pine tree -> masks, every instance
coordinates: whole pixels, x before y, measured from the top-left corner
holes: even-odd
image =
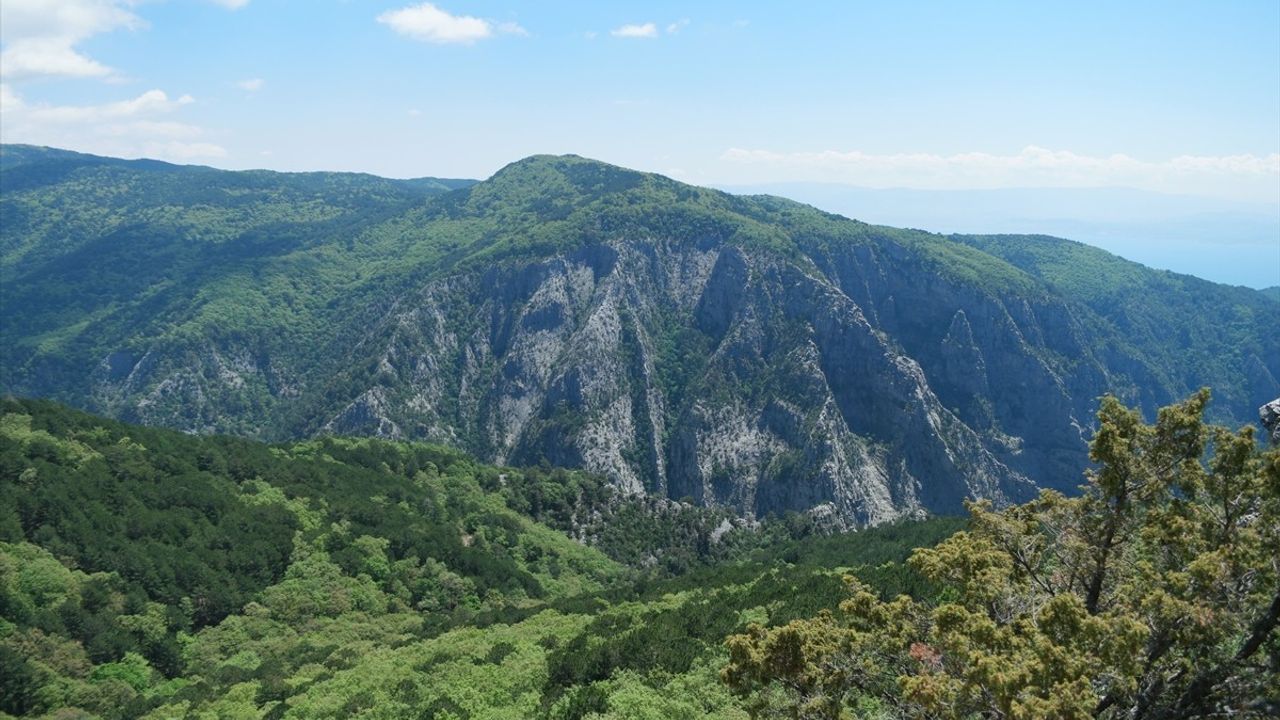
[[[915,551],[910,564],[938,589],[934,598],[883,600],[854,580],[841,610],[773,629],[756,626],[726,640],[731,658],[721,677],[734,691],[747,697],[754,715],[838,718],[861,706],[899,717],[988,718],[1122,718],[1271,717],[1280,707],[1280,482],[1280,450],[1258,451],[1251,426],[1235,432],[1205,424],[1202,416],[1210,394],[1204,389],[1182,403],[1162,409],[1153,425],[1111,396],[1102,400],[1090,456],[1096,464],[1077,498],[1046,490],[1031,503],[998,511],[985,502],[972,503],[970,527],[934,547]]]

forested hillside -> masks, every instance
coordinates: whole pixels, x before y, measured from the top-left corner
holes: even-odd
[[[585,468],[626,492],[729,509],[745,519],[795,511],[847,528],[960,510],[966,497],[1010,503],[1032,498],[1039,486],[1071,491],[1085,468],[1096,398],[1111,392],[1148,413],[1207,384],[1218,393],[1215,418],[1244,423],[1280,391],[1280,306],[1259,293],[1159,272],[1065,241],[1035,236],[955,237],[869,225],[778,198],[733,196],[572,156],[538,156],[513,163],[483,182],[383,179],[362,175],[231,172],[6,145],[0,177],[0,300],[0,386],[14,394],[50,398],[131,422],[281,441],[342,435],[430,441],[462,449],[487,462]]]
[[[609,708],[614,717],[741,717],[740,703],[717,680],[724,636],[751,621],[786,622],[834,605],[842,594],[841,568],[852,568],[889,593],[918,589],[921,581],[896,563],[913,547],[937,541],[960,523],[940,519],[849,536],[819,537],[801,516],[741,528],[715,512],[619,496],[606,482],[580,473],[489,467],[445,448],[370,440],[321,440],[281,446],[123,425],[43,402],[5,400],[0,409],[0,715],[94,717],[406,717],[579,717]]]
[[[957,240],[1004,260],[1044,282],[1053,292],[1089,308],[1105,327],[1097,332],[1114,339],[1135,355],[1151,359],[1152,370],[1161,374],[1156,383],[1172,387],[1191,378],[1224,378],[1240,372],[1242,381],[1217,387],[1215,401],[1231,408],[1263,403],[1269,387],[1272,394],[1280,395],[1280,382],[1256,353],[1269,345],[1269,338],[1258,338],[1256,319],[1267,317],[1265,309],[1259,309],[1254,289],[1220,285],[1192,276],[1153,270],[1081,243],[1051,237],[979,236],[952,236]],[[1277,299],[1276,288],[1260,291]],[[1261,328],[1272,340],[1280,333]],[[1252,420],[1246,414],[1231,419]]]
[[[1032,502],[1000,512],[977,502],[968,520],[940,518],[824,537],[799,515],[742,528],[706,510],[620,495],[605,482],[580,473],[489,467],[444,448],[376,440],[328,439],[281,445],[123,425],[44,402],[4,400],[0,417],[0,717],[87,718],[639,718],[864,717],[1263,718],[1280,708],[1280,557],[1280,450],[1259,454],[1250,427],[1237,432],[1203,425],[1207,392],[1161,412],[1154,427],[1113,398],[1104,399],[1091,455],[1098,464],[1078,498],[1047,490]]]

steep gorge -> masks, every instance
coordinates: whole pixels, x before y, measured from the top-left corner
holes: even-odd
[[[537,157],[514,164],[484,183],[404,202],[362,225],[331,234],[295,230],[305,241],[249,261],[227,261],[227,273],[250,271],[268,288],[286,278],[296,287],[265,298],[295,309],[297,325],[270,319],[250,303],[214,296],[226,279],[205,280],[203,296],[163,301],[164,329],[111,326],[128,308],[100,306],[107,328],[87,328],[53,354],[31,340],[6,356],[6,386],[13,392],[51,396],[129,420],[196,431],[226,430],[273,439],[339,433],[450,443],[496,463],[574,465],[604,474],[624,489],[734,508],[747,516],[806,510],[851,527],[931,512],[956,512],[967,496],[1021,502],[1041,486],[1070,490],[1080,482],[1096,398],[1111,391],[1150,410],[1204,383],[1221,389],[1224,416],[1242,421],[1275,393],[1280,366],[1280,304],[1217,285],[1209,304],[1238,322],[1219,331],[1188,317],[1188,357],[1213,359],[1174,368],[1167,359],[1183,341],[1177,332],[1135,343],[1101,307],[1091,307],[1043,273],[956,238],[870,226],[771,197],[739,198],[573,157]],[[95,365],[84,382],[61,380],[50,371],[79,346]],[[342,268],[360,281],[318,292],[311,268]],[[220,301],[234,320],[210,322],[201,311]],[[20,260],[6,266],[16,282],[33,271]],[[364,271],[353,263],[373,261],[392,270]],[[1027,237],[1024,244],[1067,242]]]

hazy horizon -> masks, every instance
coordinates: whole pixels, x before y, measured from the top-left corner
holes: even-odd
[[[915,228],[945,234],[1040,234],[1078,241],[1148,266],[1221,283],[1263,289],[1280,285],[1280,204],[1229,200],[1185,194],[1162,193],[1124,187],[1048,188],[978,188],[959,190],[916,188],[873,188],[836,183],[785,182],[750,185],[706,185],[733,194],[771,194],[873,224]],[[444,176],[428,171],[399,177],[377,175],[402,180]],[[213,169],[232,170],[213,163],[196,163]],[[245,168],[275,172],[309,172],[274,170],[270,168]],[[489,176],[453,179],[482,181]],[[122,159],[157,159],[140,156]]]

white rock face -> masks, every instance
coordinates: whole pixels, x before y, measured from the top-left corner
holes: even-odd
[[[927,512],[959,512],[965,498],[1019,501],[1038,485],[1069,492],[1079,485],[1098,396],[1113,392],[1148,415],[1204,384],[1219,385],[1216,406],[1238,423],[1280,388],[1279,304],[1223,288],[1207,293],[1142,272],[1157,295],[1100,294],[1061,280],[1052,257],[1077,257],[1061,240],[950,237],[865,225],[776,198],[731,196],[574,157],[537,157],[514,163],[480,184],[429,198],[347,192],[331,223],[279,223],[237,201],[221,210],[238,219],[217,242],[167,245],[172,220],[109,210],[141,221],[138,228],[109,242],[126,268],[143,242],[183,260],[148,286],[110,281],[79,299],[57,292],[61,259],[18,282],[33,289],[11,326],[36,331],[4,346],[6,391],[66,401],[126,421],[281,441],[331,433],[432,441],[457,446],[489,462],[583,467],[606,475],[628,492],[734,508],[743,518],[806,511],[830,525],[859,526]],[[56,260],[63,240],[29,224],[24,233],[45,238]],[[93,303],[110,300],[80,323],[63,325]],[[1167,313],[1209,313],[1181,327]],[[241,292],[254,277],[270,292]]]
[[[1259,408],[1260,421],[1264,428],[1268,431],[1271,443],[1280,447],[1280,397]]]
[[[105,400],[134,403],[124,413],[202,431],[216,410],[210,396],[263,394],[285,407],[303,398],[328,411],[319,422],[299,426],[307,432],[417,439],[458,445],[493,463],[571,465],[606,475],[623,490],[730,507],[751,518],[789,511],[817,512],[833,525],[854,527],[932,512],[958,512],[965,497],[1019,502],[1035,492],[1029,476],[1057,487],[1073,487],[1079,476],[1055,478],[1053,471],[1082,464],[1084,415],[1069,384],[1091,373],[1105,379],[1105,368],[1085,364],[1070,381],[1051,363],[1039,322],[1059,322],[1054,309],[1012,304],[931,278],[928,287],[913,286],[890,257],[862,247],[840,250],[821,265],[724,243],[633,238],[591,244],[540,260],[512,261],[435,278],[400,294],[340,352],[334,366],[363,368],[341,376],[307,378],[281,370],[265,354],[237,345],[207,346],[190,353],[104,359],[98,391]],[[192,417],[173,422],[179,406]]]
[[[984,440],[938,401],[922,368],[872,325],[858,304],[818,273],[732,247],[697,248],[653,240],[597,246],[547,260],[438,280],[397,302],[395,311],[363,343],[381,349],[374,362],[380,386],[358,395],[324,424],[324,432],[469,441],[471,450],[497,462],[576,465],[606,475],[627,492],[650,493],[735,508],[747,515],[818,508],[846,526],[880,523],[937,509],[956,509],[962,497],[982,496],[1004,501],[1027,497],[1032,485],[984,447]],[[681,358],[691,368],[678,386],[664,380],[661,353]],[[673,326],[704,338],[706,355],[683,353]],[[975,342],[962,318],[951,331],[951,343],[968,350]]]

